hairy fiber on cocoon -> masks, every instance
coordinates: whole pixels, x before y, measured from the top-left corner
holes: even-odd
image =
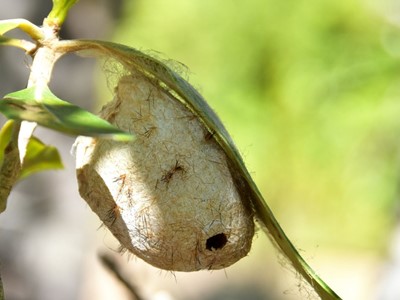
[[[195,271],[203,269],[219,269],[227,267],[247,255],[250,249],[254,230],[253,216],[250,208],[244,204],[233,179],[225,153],[198,117],[187,107],[159,84],[156,79],[151,79],[138,72],[120,78],[116,88],[114,99],[103,108],[100,115],[111,123],[124,130],[134,133],[138,137],[132,142],[120,142],[98,138],[78,137],[75,146],[78,178],[80,194],[125,248],[152,265],[165,270],[182,271]]]

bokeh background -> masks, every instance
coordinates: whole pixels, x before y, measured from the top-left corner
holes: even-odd
[[[400,299],[400,193],[400,3],[395,0],[284,0],[280,1],[264,0],[130,0],[81,0],[72,10],[61,34],[63,38],[93,38],[113,40],[188,66],[184,73],[220,116],[236,142],[252,175],[283,228],[307,260],[321,276],[343,299],[384,300]],[[128,299],[125,290],[98,261],[96,254],[106,252],[113,254],[127,275],[147,299],[305,299],[309,297],[303,284],[273,248],[262,232],[257,232],[250,255],[224,271],[189,273],[171,273],[155,269],[138,260],[115,254],[118,244],[104,228],[97,229],[101,223],[79,196],[74,175],[74,160],[70,152],[73,138],[40,128],[35,133],[45,142],[59,147],[66,170],[37,174],[19,183],[10,198],[7,211],[0,216],[0,267],[7,299]],[[111,96],[99,64],[90,59],[67,55],[57,65],[51,87],[59,97],[94,111]],[[30,59],[19,50],[0,47],[0,96],[25,87],[29,73]],[[0,19],[23,17],[39,25],[51,8],[51,0],[0,0]]]

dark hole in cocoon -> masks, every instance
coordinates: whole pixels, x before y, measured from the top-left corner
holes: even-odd
[[[223,233],[219,233],[207,239],[206,244],[206,249],[211,251],[223,248],[226,244],[228,240],[227,239],[226,235]]]

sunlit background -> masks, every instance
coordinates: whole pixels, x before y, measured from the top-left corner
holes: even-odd
[[[73,9],[62,33],[63,38],[93,38],[108,39],[134,47],[161,58],[175,60],[187,66],[169,62],[174,68],[178,67],[217,112],[236,142],[252,175],[283,228],[309,263],[344,300],[400,300],[400,222],[399,217],[400,155],[400,3],[395,0],[324,0],[293,1],[251,0],[155,0],[107,1],[81,0]],[[9,208],[0,217],[0,269],[8,299],[128,299],[119,283],[101,266],[96,257],[99,251],[113,252],[119,246],[105,229],[98,229],[100,222],[78,195],[73,159],[68,151],[74,139],[40,128],[36,134],[45,141],[59,147],[67,170],[35,175],[19,184],[9,200]],[[137,259],[119,258],[120,264],[143,296],[150,299],[307,299],[307,289],[272,247],[262,232],[257,232],[250,255],[226,270],[194,274],[170,273],[149,267]],[[62,59],[57,67],[52,88],[62,98],[96,111],[101,103],[110,98],[104,79],[98,74],[101,68],[91,60],[69,56]],[[30,60],[19,50],[0,48],[0,96],[25,87]],[[51,7],[51,1],[0,0],[0,19],[23,17],[39,24]]]

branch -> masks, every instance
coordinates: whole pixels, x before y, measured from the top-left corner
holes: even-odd
[[[0,300],[4,300],[4,291],[2,282],[1,277],[1,273],[0,276]]]
[[[115,261],[110,255],[104,254],[99,254],[99,257],[101,261],[106,268],[113,273],[116,278],[126,287],[132,296],[132,299],[137,300],[143,300],[143,299],[139,294],[136,287],[123,275],[122,270],[118,267],[116,262]]]

